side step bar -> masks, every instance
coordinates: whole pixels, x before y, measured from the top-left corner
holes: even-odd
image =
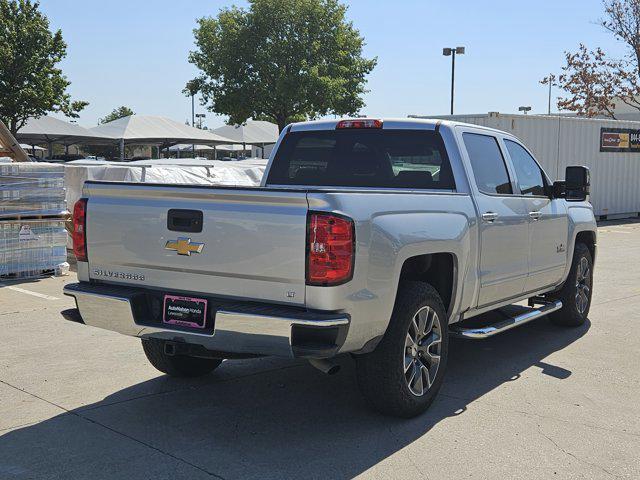
[[[506,319],[487,326],[468,328],[462,327],[455,324],[450,327],[450,335],[457,337],[478,340],[488,338],[503,332],[517,327],[541,317],[558,310],[562,308],[562,303],[559,299],[545,304],[539,308],[533,309],[515,317]]]

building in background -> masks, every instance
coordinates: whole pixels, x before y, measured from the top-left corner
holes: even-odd
[[[558,115],[522,115],[491,112],[486,114],[478,114],[431,117],[413,115],[412,118],[439,118],[445,120],[453,120],[498,129],[515,135],[528,147],[552,180],[563,179],[566,166],[573,165],[584,165],[591,169],[591,201],[599,219],[635,217],[640,215],[640,189],[638,185],[640,181],[640,121],[629,121],[606,119],[589,119],[572,116]]]

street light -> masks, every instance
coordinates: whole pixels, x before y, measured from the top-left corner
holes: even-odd
[[[200,114],[196,114],[195,117],[198,118],[198,128],[202,129],[202,122],[204,117],[205,119],[206,115],[202,113],[198,113]]]
[[[528,106],[520,106],[518,109],[519,111],[524,113],[525,116],[530,110],[531,112],[532,107]]]
[[[195,128],[195,120],[194,116],[195,110],[195,95],[199,93],[201,86],[201,81],[198,79],[194,79],[187,82],[185,87],[182,92],[184,94],[191,97],[191,126]],[[192,152],[195,157],[195,145],[192,145]]]
[[[455,73],[455,60],[456,54],[465,54],[465,47],[460,46],[453,48],[443,48],[443,56],[452,56],[452,62],[451,85],[451,105],[450,112],[452,116],[454,112],[454,95]]]

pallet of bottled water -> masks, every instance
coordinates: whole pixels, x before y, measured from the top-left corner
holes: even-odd
[[[36,220],[0,221],[0,277],[15,277],[19,278],[30,277],[46,274],[62,275],[68,272],[66,244],[67,234],[65,227],[65,219],[42,219]]]
[[[28,217],[61,216],[65,214],[66,210],[64,178],[64,165],[48,163],[40,163],[14,162],[0,164],[0,220],[5,219]]]
[[[68,270],[66,245],[67,237],[65,222],[68,215],[65,201],[64,166],[50,163],[0,163],[0,278],[25,278],[49,274],[65,274]]]

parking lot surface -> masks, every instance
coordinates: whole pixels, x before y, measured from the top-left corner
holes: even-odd
[[[180,380],[163,376],[148,364],[138,340],[64,321],[58,312],[74,304],[61,293],[64,283],[76,281],[74,275],[26,282],[4,282],[0,289],[0,479],[62,478],[67,479],[170,479],[395,478],[559,479],[640,478],[640,223],[606,223],[600,226],[594,293],[589,322],[579,329],[561,329],[542,319],[483,342],[452,340],[448,373],[440,395],[426,414],[411,420],[388,419],[368,410],[358,393],[352,359],[342,358],[342,371],[337,376],[326,376],[304,362],[267,358],[226,362],[208,378]]]

